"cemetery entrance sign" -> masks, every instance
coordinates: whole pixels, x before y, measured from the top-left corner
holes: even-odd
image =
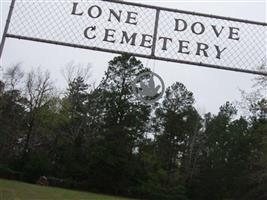
[[[141,57],[187,64],[243,72],[263,75],[267,75],[267,39],[267,24],[265,23],[205,14],[152,6],[128,2],[123,2],[114,0],[90,1],[76,0],[56,1],[54,2],[42,0],[29,1],[17,0],[13,0],[11,6],[3,38],[1,52],[6,37],[42,42],[80,48],[116,53],[129,53],[136,56]]]

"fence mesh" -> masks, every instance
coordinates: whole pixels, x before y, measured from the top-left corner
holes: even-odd
[[[267,27],[263,24],[256,24],[215,17],[158,8],[110,1],[72,1],[16,0],[7,36],[53,43],[59,43],[64,45],[80,47],[86,47],[99,50],[115,52],[127,52],[137,55],[170,61],[181,61],[203,65],[227,68],[234,70],[253,71],[263,73],[267,72],[266,61],[267,63]]]

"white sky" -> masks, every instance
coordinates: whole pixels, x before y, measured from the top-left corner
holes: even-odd
[[[196,99],[196,105],[200,112],[210,112],[214,113],[218,111],[219,107],[227,101],[233,101],[240,100],[240,89],[250,91],[252,87],[254,75],[220,70],[160,61],[141,59],[146,67],[154,68],[154,71],[160,75],[168,86],[177,81],[184,83],[188,89],[192,91]],[[33,42],[7,38],[1,60],[1,66],[8,67],[21,61],[24,69],[29,70],[35,67],[40,67],[44,69],[48,69],[59,87],[64,88],[66,84],[61,72],[63,67],[68,63],[72,61],[86,65],[91,62],[93,76],[91,82],[99,82],[107,67],[107,62],[113,58],[116,54],[105,53],[60,46],[42,43]],[[258,21],[266,22],[266,2],[254,0],[248,1],[237,0],[233,1],[227,0],[207,0],[203,1],[197,0],[184,0],[162,1],[154,0],[146,1],[144,0],[140,3],[155,5],[205,13]],[[0,10],[1,18],[1,27],[0,34],[1,39],[10,3],[10,0],[0,0],[1,4]]]

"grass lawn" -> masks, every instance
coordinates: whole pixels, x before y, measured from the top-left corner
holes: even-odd
[[[82,192],[63,189],[51,187],[44,187],[26,183],[14,181],[4,180],[0,179],[0,200],[130,200],[130,199],[111,196],[103,195],[92,193]]]

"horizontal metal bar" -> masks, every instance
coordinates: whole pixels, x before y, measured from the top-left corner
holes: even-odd
[[[181,60],[172,59],[161,57],[154,56],[142,54],[125,52],[125,51],[114,50],[96,47],[92,47],[83,45],[72,44],[70,43],[60,42],[42,39],[29,37],[22,36],[11,34],[6,34],[6,37],[20,39],[31,41],[53,44],[71,47],[77,48],[86,49],[97,51],[119,54],[125,53],[133,55],[133,56],[145,58],[158,60],[183,64],[187,64],[196,66],[200,66],[210,68],[232,71],[237,72],[247,73],[257,75],[267,76],[267,72],[265,72],[250,70],[234,68],[224,66],[216,65],[201,63],[194,62]]]
[[[157,6],[155,6],[144,4],[139,3],[131,2],[116,0],[101,0],[104,1],[114,3],[124,4],[133,6],[137,6],[147,8],[160,10],[164,11],[175,12],[179,13],[192,15],[206,17],[220,19],[224,20],[233,21],[250,24],[265,26],[267,26],[267,23],[265,22],[261,22],[249,20],[234,18],[230,17],[226,17],[217,15],[208,14],[197,12],[186,11],[177,9],[168,8]]]

